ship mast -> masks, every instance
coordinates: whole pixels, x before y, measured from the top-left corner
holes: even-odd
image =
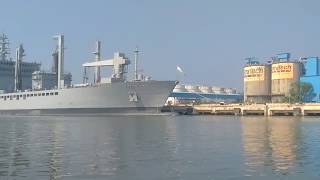
[[[5,61],[8,60],[8,56],[10,53],[9,42],[8,38],[6,34],[2,34],[0,37],[0,59],[1,61]]]
[[[92,54],[95,54],[95,61],[98,62],[101,60],[101,41],[96,41],[96,49],[94,53]],[[95,69],[95,83],[100,83],[101,78],[100,75],[100,66],[96,66]]]
[[[134,67],[134,80],[137,81],[138,79],[138,59],[139,51],[137,46],[134,52],[134,64],[135,62]]]
[[[58,41],[58,70],[57,74],[58,78],[57,85],[58,89],[62,89],[64,86],[64,35],[56,35],[58,36],[54,36],[54,39]]]
[[[23,46],[21,43],[18,48],[16,50],[16,55],[15,72],[15,91],[17,91],[22,89],[22,82],[21,69],[21,65],[23,56],[25,56]]]

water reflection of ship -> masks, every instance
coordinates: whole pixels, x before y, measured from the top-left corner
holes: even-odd
[[[158,175],[158,173],[165,174],[172,176],[176,173],[174,166],[168,167],[167,161],[163,161],[163,159],[173,159],[176,144],[175,140],[176,136],[174,121],[166,121],[167,116],[155,116],[152,121],[146,116],[129,116],[127,120],[122,120],[110,118],[107,122],[104,117],[90,117],[90,123],[86,124],[85,129],[89,132],[94,131],[98,133],[83,133],[83,124],[77,124],[67,131],[65,126],[59,123],[51,126],[49,135],[50,145],[50,153],[48,153],[48,171],[51,179],[59,179],[66,176],[75,177],[84,176],[88,178],[100,176],[116,176],[116,179],[125,179],[131,176],[142,176],[138,179],[143,179],[145,176],[145,172],[150,172],[156,169],[158,172],[154,174],[148,174],[151,178]],[[76,117],[76,119],[81,121],[87,118]],[[149,166],[150,161],[157,161]],[[68,117],[69,121],[74,118]],[[85,143],[85,148],[82,147]]]
[[[7,149],[7,151],[2,151],[3,157],[1,158],[2,160],[4,156],[7,160],[6,165],[1,163],[2,165],[0,166],[1,170],[1,174],[0,176],[5,175],[2,173],[4,173],[9,177],[17,177],[21,176],[26,173],[27,169],[31,166],[31,162],[28,156],[28,148],[25,144],[25,142],[29,140],[30,137],[26,135],[24,131],[21,129],[26,129],[25,124],[17,123],[19,124],[14,123],[10,128],[7,138],[9,142],[8,141],[9,146],[4,145],[1,149]],[[7,167],[7,170],[3,170],[6,169]]]
[[[297,144],[298,134],[297,123],[300,122],[296,119],[288,118],[266,118],[262,120],[261,118],[258,119],[254,117],[242,117],[243,141],[244,151],[249,169],[256,169],[263,166],[271,166],[278,171],[285,173],[289,169],[294,166],[297,158]]]
[[[57,123],[51,128],[53,129],[49,129],[50,131],[48,135],[49,140],[51,147],[48,153],[48,164],[49,172],[48,174],[51,180],[53,180],[60,179],[63,174],[63,170],[65,170],[64,166],[63,157],[63,152],[65,137],[64,131],[65,133],[65,128],[62,124],[58,123]]]
[[[144,179],[146,175],[146,171],[149,179],[156,179],[158,174],[162,174],[168,177],[172,177],[176,175],[179,170],[173,163],[168,164],[168,161],[173,160],[176,152],[176,135],[175,122],[166,119],[169,117],[161,116],[155,116],[152,120],[146,116],[142,116],[138,118],[133,117],[121,124],[121,128],[127,129],[124,131],[119,131],[117,143],[114,147],[117,147],[117,155],[119,159],[117,163],[116,174],[122,179],[126,179],[126,177],[134,176],[138,176],[137,179]],[[117,124],[112,124],[113,128],[119,128],[119,124],[117,120]],[[156,168],[157,172],[151,173],[155,170]],[[131,166],[131,168],[127,168],[127,166]],[[156,163],[149,163],[151,162],[158,162]]]

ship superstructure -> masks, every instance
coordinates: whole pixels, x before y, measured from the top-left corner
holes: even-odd
[[[95,60],[83,64],[85,73],[88,68],[94,68],[95,72],[94,78],[94,82],[91,83],[87,81],[87,74],[84,73],[84,83],[67,86],[65,81],[64,64],[64,35],[55,36],[58,42],[57,57],[56,62],[57,66],[55,67],[56,81],[52,82],[57,84],[53,88],[46,90],[41,90],[35,89],[31,90],[0,94],[0,113],[7,114],[28,114],[33,115],[64,114],[77,114],[84,113],[88,114],[133,113],[150,113],[159,112],[170,94],[176,85],[176,81],[160,81],[150,80],[149,78],[137,79],[138,76],[135,72],[135,78],[131,81],[126,80],[127,67],[130,63],[129,58],[123,53],[114,53],[114,57],[106,60],[102,60],[101,55],[101,42],[96,42]],[[112,67],[112,73],[111,77],[102,77],[100,72],[102,67]],[[135,61],[137,63],[137,54]]]
[[[51,71],[36,71],[32,73],[32,89],[35,90],[40,90],[53,89],[57,88],[58,76],[58,62],[59,52],[57,48],[56,48],[52,54],[52,59],[53,59]],[[65,73],[63,74],[64,82],[64,86],[69,87],[71,86],[72,78],[72,77],[71,73]]]
[[[24,62],[23,58],[25,55],[22,43],[20,44],[16,50],[16,61],[13,61],[13,58],[10,57],[10,49],[9,45],[10,45],[7,35],[3,34],[0,37],[0,91],[5,92],[14,92],[12,91],[31,89],[32,87],[32,72],[40,70],[40,64],[35,62]]]

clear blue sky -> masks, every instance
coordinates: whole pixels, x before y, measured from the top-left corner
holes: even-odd
[[[93,58],[94,41],[98,39],[103,43],[102,53],[105,58],[111,57],[114,51],[122,51],[133,59],[132,51],[137,44],[142,51],[141,58],[144,71],[152,75],[153,79],[176,79],[176,65],[180,65],[186,74],[185,81],[190,83],[242,88],[242,68],[246,57],[255,56],[265,60],[274,55],[281,52],[291,52],[293,57],[308,56],[320,56],[320,35],[319,31],[320,23],[320,1],[316,0],[211,0],[126,0],[85,0],[10,0],[1,2],[1,17],[0,30],[8,35],[12,43],[12,50],[21,42],[25,45],[26,53],[26,60],[31,61],[35,60],[43,63],[44,68],[48,69],[51,62],[51,53],[55,43],[51,38],[54,34],[64,33],[66,41],[66,70],[72,72],[75,81],[80,83],[82,75],[81,63]]]

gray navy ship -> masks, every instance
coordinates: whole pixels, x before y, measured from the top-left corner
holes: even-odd
[[[135,51],[134,78],[130,81],[126,80],[126,75],[130,61],[123,53],[115,53],[113,58],[106,60],[101,60],[101,42],[97,40],[94,60],[83,64],[84,72],[82,84],[71,84],[71,74],[64,73],[64,35],[59,35],[54,37],[58,42],[57,47],[53,54],[53,64],[52,72],[48,72],[40,71],[40,63],[29,63],[23,62],[24,50],[21,44],[16,50],[16,61],[8,60],[0,62],[0,74],[4,62],[9,62],[11,69],[9,77],[13,77],[14,81],[6,81],[5,83],[14,84],[14,89],[10,92],[11,88],[3,88],[9,85],[1,83],[2,92],[0,95],[0,114],[42,115],[93,114],[130,114],[159,113],[166,100],[176,85],[176,81],[160,81],[152,80],[139,74],[137,68],[138,50]],[[111,77],[101,77],[101,67],[112,67],[112,73]],[[93,68],[95,73],[93,82],[89,83],[87,73],[89,68]],[[31,77],[31,87],[25,83],[29,82]],[[5,52],[6,48],[1,51]]]

